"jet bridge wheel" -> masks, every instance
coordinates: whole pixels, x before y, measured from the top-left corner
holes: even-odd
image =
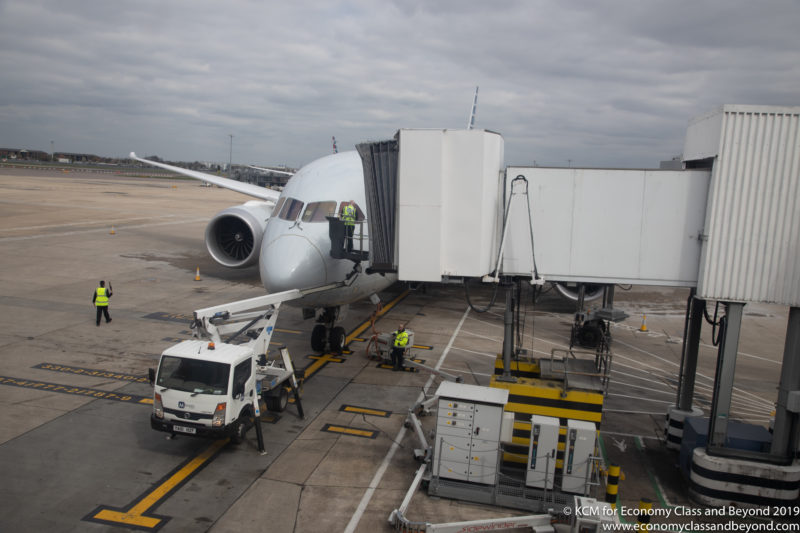
[[[327,333],[326,327],[322,324],[318,324],[312,329],[311,340],[311,346],[313,351],[319,352],[323,352],[325,348],[326,339]]]
[[[596,348],[600,343],[607,330],[605,323],[602,320],[596,319],[587,321],[577,328],[574,327],[573,338],[574,336],[573,344],[577,344],[585,348]]]

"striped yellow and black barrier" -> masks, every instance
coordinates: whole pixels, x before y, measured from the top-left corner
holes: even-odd
[[[600,426],[604,398],[602,392],[571,389],[564,390],[562,381],[525,377],[518,377],[515,383],[500,381],[495,374],[491,379],[490,386],[508,390],[509,396],[505,411],[514,413],[515,421],[511,444],[506,445],[503,462],[521,465],[527,462],[528,450],[530,439],[530,415],[538,415],[558,418],[561,424],[556,460],[556,468],[562,468],[566,438],[566,426],[569,419],[593,422]],[[524,371],[530,371],[533,366],[526,366]]]
[[[608,472],[605,502],[610,504],[612,508],[616,510],[616,505],[618,498],[618,485],[620,477],[620,466],[616,464],[612,463],[609,468]]]
[[[540,366],[538,360],[518,361],[512,360],[510,366],[510,373],[516,377],[521,377],[536,378],[540,377]],[[494,376],[503,375],[503,359],[501,356],[496,358],[494,369]]]
[[[651,499],[644,498],[639,501],[639,512],[637,516],[638,531],[650,531],[650,521],[653,510],[653,505]]]

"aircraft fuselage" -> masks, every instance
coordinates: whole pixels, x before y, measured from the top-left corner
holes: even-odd
[[[353,261],[331,258],[330,251],[329,225],[325,216],[338,214],[343,203],[352,200],[362,210],[366,210],[365,193],[361,160],[355,151],[330,155],[317,160],[300,169],[287,183],[267,223],[262,241],[259,268],[262,282],[266,290],[271,293],[297,288],[310,288],[344,280],[354,267]],[[396,276],[360,273],[347,286],[306,296],[300,304],[309,307],[328,307],[352,303],[384,289],[396,280]],[[369,247],[365,238],[364,249]],[[366,234],[366,223],[362,228]],[[356,239],[361,230],[359,226]]]

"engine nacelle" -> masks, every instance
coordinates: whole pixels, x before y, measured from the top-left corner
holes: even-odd
[[[267,221],[271,215],[273,208],[272,204],[260,201],[251,201],[242,205],[229,208],[222,211],[214,216],[206,228],[205,237],[206,247],[213,258],[221,265],[232,268],[243,268],[257,263],[260,255],[261,244]]]
[[[563,297],[575,302],[577,302],[579,297],[579,290],[576,283],[557,282],[553,282],[554,287]],[[603,294],[604,285],[587,283],[585,285],[584,302],[592,301],[600,298]]]

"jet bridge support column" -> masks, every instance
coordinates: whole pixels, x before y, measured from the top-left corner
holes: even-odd
[[[724,324],[716,371],[709,425],[708,442],[707,449],[712,455],[715,451],[720,452],[726,447],[727,430],[730,414],[736,362],[744,304],[740,302],[725,302],[726,313],[723,318]]]
[[[791,307],[789,315],[781,374],[772,443],[770,453],[777,459],[787,460],[794,456],[800,446],[800,427],[798,411],[798,399],[800,388],[800,307]]]
[[[701,408],[692,405],[693,401],[701,331],[705,301],[696,297],[696,290],[692,288],[687,303],[686,318],[679,379],[675,405],[668,409],[665,433],[667,449],[680,450],[686,417],[703,415]]]
[[[506,306],[504,314],[504,328],[503,351],[503,374],[496,379],[500,381],[511,382],[518,381],[511,373],[511,362],[512,352],[514,348],[514,321],[513,321],[515,301],[514,294],[514,284],[510,283],[504,283],[506,292]]]
[[[693,287],[690,293],[687,309],[687,321],[684,333],[684,337],[676,407],[683,411],[691,411],[693,399],[701,331],[705,301],[696,297],[696,291]]]

